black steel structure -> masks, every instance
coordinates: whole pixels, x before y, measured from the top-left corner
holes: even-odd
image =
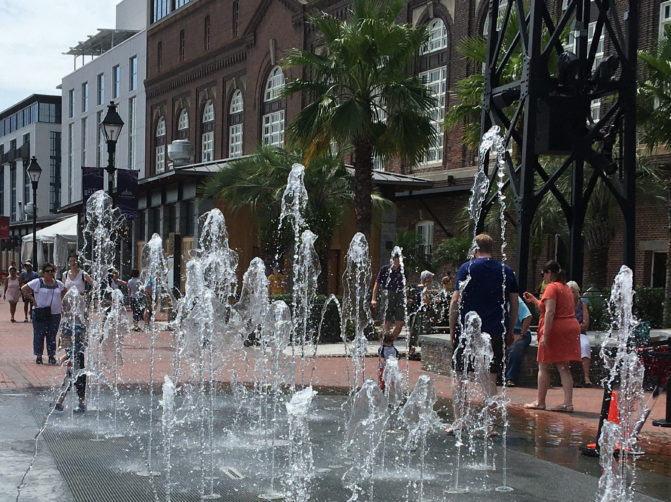
[[[534,216],[543,197],[549,194],[557,199],[566,218],[570,232],[568,276],[582,283],[583,267],[583,229],[587,207],[597,183],[604,183],[619,205],[624,219],[624,263],[633,269],[635,257],[634,232],[636,127],[635,123],[638,4],[635,0],[568,0],[560,13],[558,3],[542,0],[489,0],[487,55],[481,125],[483,134],[493,125],[499,125],[509,151],[506,155],[507,184],[512,192],[517,215],[518,260],[516,268],[521,289],[527,286],[531,230]],[[486,213],[496,201],[496,170],[487,169],[491,187],[478,225],[482,227]],[[595,65],[597,50],[602,34],[610,55]],[[559,179],[568,175],[571,181],[570,194],[562,193],[556,184]],[[592,120],[591,102],[601,98],[601,115],[597,121]]]

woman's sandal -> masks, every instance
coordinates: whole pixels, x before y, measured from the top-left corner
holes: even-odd
[[[545,405],[539,405],[538,402],[533,402],[524,404],[524,409],[536,410],[544,410],[546,409]]]
[[[568,413],[573,413],[574,409],[573,405],[561,404],[557,406],[550,409],[550,411]]]

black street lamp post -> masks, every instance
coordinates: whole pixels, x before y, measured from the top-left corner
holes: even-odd
[[[112,199],[112,205],[115,206],[115,202],[113,190],[114,180],[114,175],[116,170],[115,161],[115,156],[116,144],[124,124],[123,121],[117,112],[117,108],[112,100],[108,106],[107,114],[100,125],[107,143],[108,155],[108,164],[106,168],[108,175],[108,188],[109,194]]]
[[[32,263],[35,271],[38,267],[37,260],[37,248],[36,229],[37,225],[36,221],[37,217],[37,189],[42,170],[37,161],[36,157],[32,156],[27,172],[30,178],[33,192],[33,223],[32,228],[33,232]]]

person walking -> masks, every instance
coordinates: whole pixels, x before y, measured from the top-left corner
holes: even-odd
[[[127,285],[133,319],[133,331],[140,331],[138,324],[143,317],[143,313],[145,302],[145,295],[142,289],[139,277],[140,277],[140,271],[134,268],[131,273],[131,278],[128,282]]]
[[[11,322],[16,322],[15,315],[17,305],[20,295],[20,280],[15,266],[10,266],[8,277],[5,279],[4,284],[3,298],[8,301],[10,308],[10,312]]]
[[[459,374],[468,369],[464,367],[462,352],[464,345],[460,338],[460,333],[467,313],[475,311],[481,319],[481,331],[490,334],[493,356],[490,371],[490,379],[484,392],[489,397],[495,396],[497,375],[501,373],[503,368],[504,347],[506,335],[512,337],[517,319],[519,305],[518,284],[512,269],[493,258],[493,238],[487,234],[483,233],[476,236],[475,240],[477,248],[474,252],[474,259],[461,265],[457,273],[455,288],[450,305],[450,332],[453,348],[456,354],[453,359],[456,373]],[[457,382],[461,382],[461,378],[457,378]]]
[[[523,405],[528,409],[546,410],[546,398],[550,383],[550,364],[554,363],[559,372],[564,394],[564,402],[550,410],[570,413],[574,410],[572,400],[573,380],[569,366],[570,361],[580,361],[580,326],[575,316],[574,299],[572,291],[566,284],[564,274],[558,262],[554,261],[548,261],[543,270],[543,280],[546,286],[540,301],[532,294],[526,291],[523,296],[525,301],[534,305],[540,310],[540,316],[537,336],[538,340],[538,348],[537,359],[539,368],[538,373],[538,392],[536,401]]]
[[[68,258],[69,269],[63,273],[63,282],[66,289],[68,290],[73,287],[76,288],[79,294],[85,294],[86,288],[86,283],[93,287],[93,280],[90,275],[81,269],[78,259],[76,255],[70,255]]]
[[[56,336],[60,322],[62,306],[62,299],[66,292],[64,284],[54,278],[55,274],[55,267],[50,263],[45,263],[42,269],[43,277],[34,279],[22,286],[21,291],[25,297],[29,297],[36,308],[32,309],[33,325],[33,351],[36,358],[36,364],[43,364],[44,341],[46,338],[47,350],[50,365],[56,365]]]
[[[589,312],[587,304],[582,301],[580,287],[576,281],[570,281],[566,283],[572,291],[574,298],[575,315],[580,325],[580,353],[583,370],[583,386],[591,388],[592,384],[590,377],[591,355],[591,350],[589,338],[585,332],[589,327]]]
[[[400,260],[400,253],[396,252],[392,254],[391,263],[387,264],[380,268],[373,289],[371,302],[371,306],[376,309],[379,303],[379,293],[382,293],[385,306],[383,317],[384,319],[384,329],[382,337],[384,339],[384,333],[390,332],[392,322],[394,322],[394,329],[391,331],[394,342],[397,339],[401,332],[405,322],[405,287],[406,281],[401,269]]]
[[[22,297],[24,304],[24,322],[29,322],[29,317],[32,317],[32,295],[28,295],[23,294],[23,286],[27,284],[31,281],[39,277],[39,275],[33,270],[32,266],[32,262],[29,260],[24,263],[24,271],[20,273],[19,277],[20,285],[22,293]]]

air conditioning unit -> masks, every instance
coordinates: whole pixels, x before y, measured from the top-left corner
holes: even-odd
[[[193,157],[193,146],[189,140],[183,139],[173,141],[168,145],[167,154],[169,159],[173,162],[175,166],[185,165],[191,162]]]

